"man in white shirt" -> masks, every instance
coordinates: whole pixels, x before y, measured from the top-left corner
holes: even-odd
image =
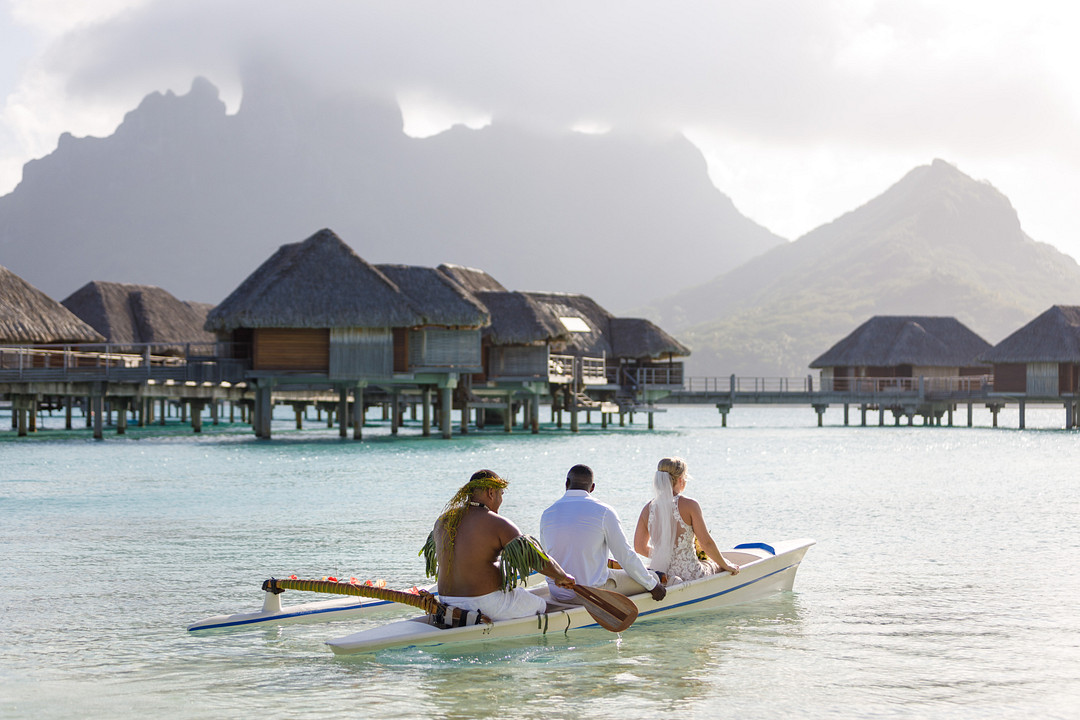
[[[582,585],[627,591],[631,594],[647,589],[658,602],[666,596],[666,590],[656,575],[647,569],[626,538],[615,510],[610,506],[595,499],[591,495],[595,487],[593,470],[586,465],[576,465],[568,471],[565,495],[543,512],[540,525],[541,543],[546,553]],[[607,565],[609,553],[640,587],[619,588]],[[581,604],[575,593],[549,582],[550,595],[559,602]]]

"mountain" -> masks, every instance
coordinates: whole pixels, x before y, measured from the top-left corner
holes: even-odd
[[[693,348],[687,371],[699,375],[801,376],[808,373],[808,363],[873,315],[952,315],[993,344],[1053,304],[1080,304],[1080,267],[1071,257],[1026,236],[1008,199],[988,183],[975,181],[945,161],[935,160],[931,165],[915,168],[879,197],[790,243],[779,246],[708,282],[674,294],[642,312]]]
[[[478,131],[459,127],[423,140],[403,135],[401,114],[394,105],[356,97],[328,96],[279,74],[262,71],[247,77],[241,108],[231,117],[210,82],[197,78],[188,94],[156,93],[146,97],[109,138],[75,138],[65,133],[53,154],[26,164],[21,185],[0,200],[0,262],[54,296],[63,297],[92,279],[156,285],[180,297],[218,303],[280,245],[301,240],[320,228],[331,227],[366,260],[434,266],[446,262],[483,268],[511,289],[583,292],[615,310],[661,297],[667,284],[654,270],[659,264],[679,266],[692,282],[703,282],[785,241],[740,214],[710,182],[701,153],[682,137],[660,141],[621,135],[545,134],[496,123]]]

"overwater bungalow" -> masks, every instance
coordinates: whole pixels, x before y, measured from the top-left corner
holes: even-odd
[[[7,345],[52,345],[70,343],[94,343],[104,341],[104,336],[63,306],[5,267],[0,266],[0,343]]]
[[[683,364],[675,359],[689,356],[691,352],[689,348],[647,319],[613,317],[610,321],[610,329],[613,359],[617,364],[617,375],[612,376],[612,368],[608,369],[609,377],[618,384],[645,392],[683,387]]]
[[[479,327],[487,323],[487,312],[457,285],[435,270],[399,266],[376,267],[363,260],[331,230],[323,229],[302,242],[284,245],[208,315],[205,327],[238,349],[233,358],[247,363],[246,377],[256,385],[255,433],[268,438],[273,388],[331,388],[337,393],[341,433],[346,435],[348,395],[353,394],[354,437],[360,438],[364,388],[371,385],[392,394],[401,389],[438,388],[441,407],[449,408],[451,394],[461,373],[479,370]],[[449,412],[441,414],[443,435],[449,437]],[[386,272],[411,285],[406,293]]]
[[[187,356],[193,354],[209,355],[214,353],[215,336],[203,328],[208,313],[212,306],[182,302],[160,287],[124,283],[92,281],[77,290],[60,303],[104,336],[106,342],[125,352],[148,352],[153,354]]]
[[[991,348],[990,344],[953,317],[907,316],[874,316],[809,364],[810,368],[821,369],[821,390],[828,391],[866,390],[884,387],[917,388],[920,381],[940,384],[950,379],[965,377],[980,378],[990,375],[990,367],[979,360],[979,356]]]
[[[69,346],[73,344],[103,342],[104,336],[60,304],[5,267],[0,266],[0,397],[11,402],[13,427],[22,435],[35,431],[37,408],[44,395],[54,395],[60,388],[53,383],[23,383],[24,371],[39,369],[37,373],[47,376],[50,368],[63,366],[71,361]]]
[[[1025,396],[1029,399],[1055,400],[1066,397],[1074,398],[1080,387],[1080,306],[1055,305],[1047,310],[991,348],[981,353],[981,360],[993,364],[993,388],[995,392]]]

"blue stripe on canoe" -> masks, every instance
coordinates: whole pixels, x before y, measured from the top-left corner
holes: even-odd
[[[797,562],[751,581],[742,584],[716,593],[680,603],[668,605],[638,614],[641,616],[664,612],[676,608],[696,604],[740,589],[797,566],[801,563]],[[578,629],[601,627],[599,624],[594,623],[586,626],[582,626]]]
[[[253,618],[237,621],[207,625],[201,625],[197,627],[189,628],[189,632],[259,623],[267,623],[279,620],[333,612],[340,612],[344,610],[351,610],[361,607],[368,609],[392,604],[392,601],[376,601],[375,603],[346,605],[336,607],[289,613],[282,613],[260,618]]]

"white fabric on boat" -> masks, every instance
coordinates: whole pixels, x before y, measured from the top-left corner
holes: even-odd
[[[457,596],[443,595],[439,597],[441,601],[451,606],[470,611],[479,611],[493,620],[511,619],[544,613],[547,606],[546,600],[522,588],[518,587],[508,593],[499,590],[480,596]]]
[[[671,562],[674,549],[676,524],[675,519],[678,515],[677,496],[673,494],[672,478],[668,472],[659,470],[655,472],[653,488],[654,497],[650,505],[648,526],[649,530],[650,561],[649,565],[650,569],[667,572]]]

